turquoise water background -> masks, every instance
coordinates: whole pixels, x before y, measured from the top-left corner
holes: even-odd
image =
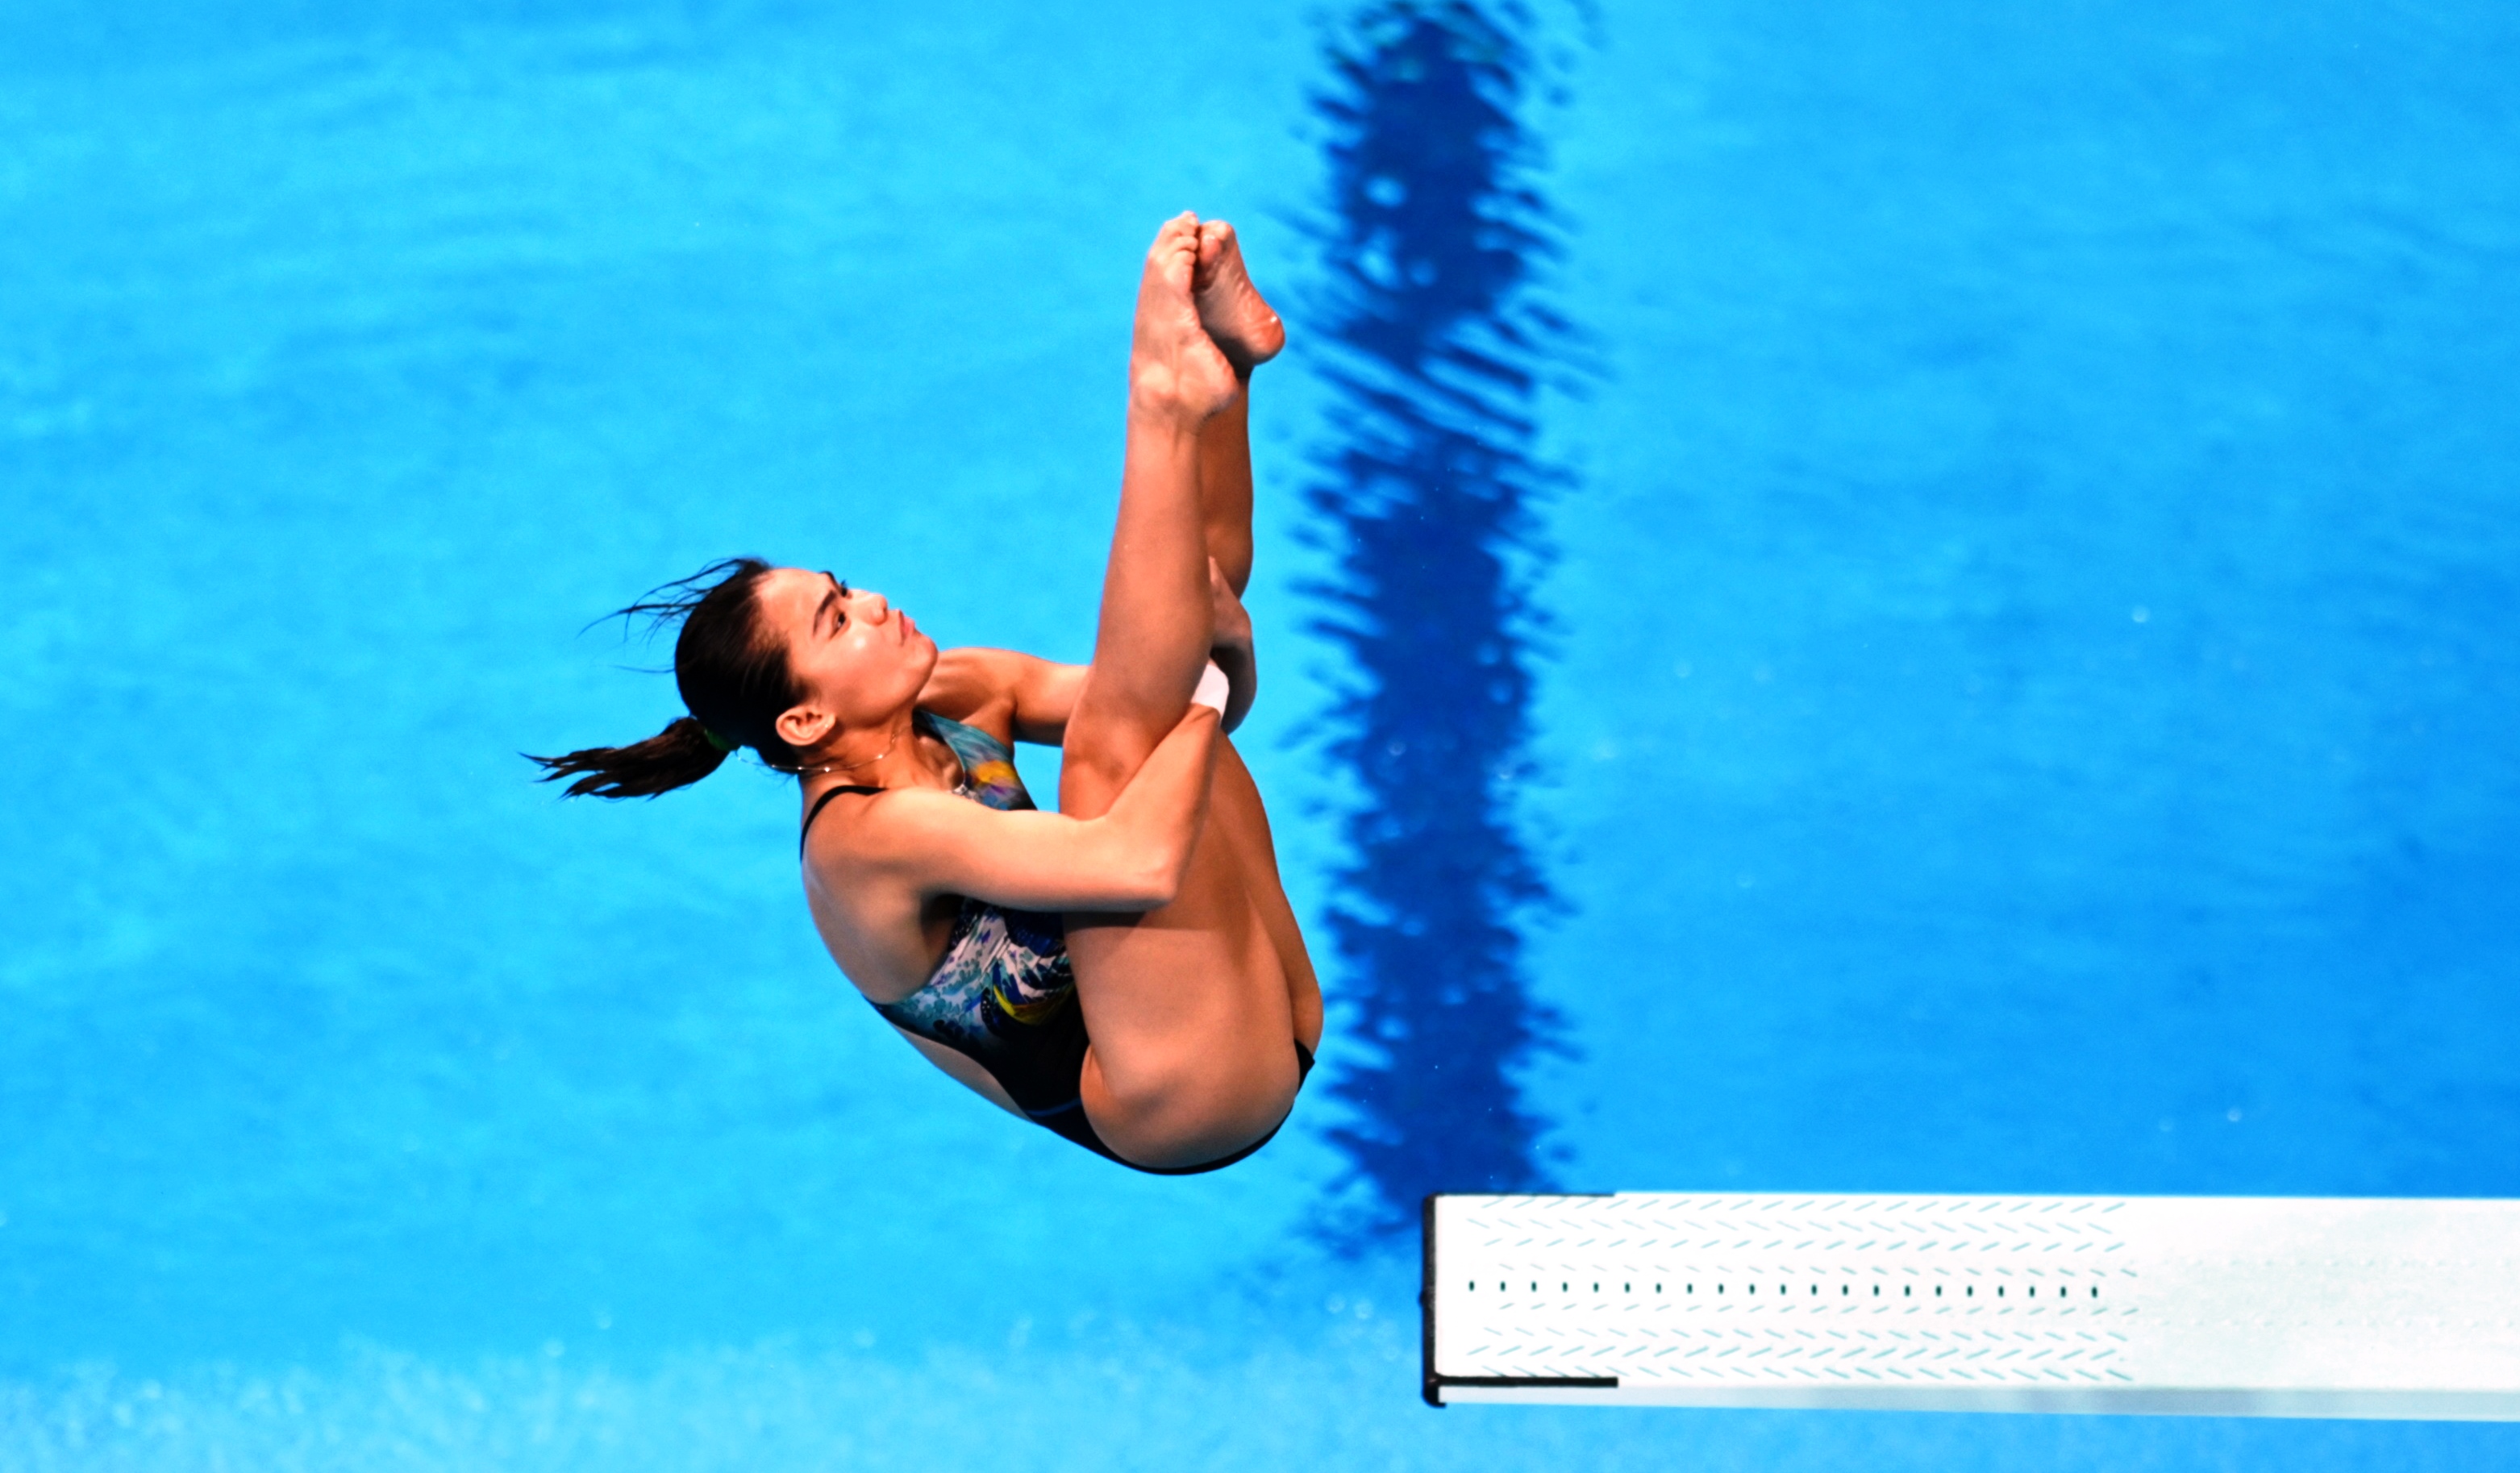
[[[890,594],[941,639],[1084,656],[1109,518],[1132,282],[1153,223],[1182,206],[1235,218],[1295,338],[1256,394],[1264,700],[1245,735],[1299,909],[1318,921],[1355,882],[1345,822],[1379,791],[1328,749],[1355,648],[1324,634],[1348,525],[1304,495],[1350,431],[1322,331],[1341,301],[1325,96],[1347,18],[1307,5],[1167,11],[950,3],[866,15],[770,4],[294,6],[31,0],[0,26],[0,1468],[2483,1468],[2520,1465],[2520,1435],[2490,1426],[1463,1409],[1418,1404],[1414,1243],[1325,1232],[1356,1166],[1334,1133],[1360,1109],[1318,1088],[1262,1156],[1214,1178],[1142,1180],[1006,1121],[891,1040],[832,972],[796,903],[792,791],[747,769],[649,805],[558,804],[515,754],[644,736],[676,709],[654,650],[580,626],[652,584],[736,551],[825,567]],[[1513,919],[1525,999],[1563,1021],[1512,1077],[1543,1171],[1569,1188],[2520,1194],[2520,13],[2489,4],[1604,4],[1530,20],[1529,180],[1563,245],[1535,287],[1576,330],[1543,364],[1533,453],[1567,473],[1511,542],[1537,616],[1485,627],[1533,671],[1527,771],[1458,794],[1508,821],[1557,903]],[[1318,925],[1334,1008],[1326,1083],[1377,1056]]]

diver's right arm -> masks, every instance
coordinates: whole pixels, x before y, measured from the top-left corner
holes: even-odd
[[[926,789],[896,789],[868,804],[840,838],[834,826],[832,858],[859,881],[906,885],[923,895],[962,895],[1004,906],[1042,912],[1146,912],[1172,902],[1204,821],[1218,719],[1213,710],[1195,705],[1148,758],[1103,815],[1086,821],[1038,811],[997,811],[950,794]]]

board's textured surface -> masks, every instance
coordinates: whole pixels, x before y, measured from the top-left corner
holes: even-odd
[[[1455,1196],[1434,1198],[1428,1213],[1426,1336],[1430,1400],[1590,1399],[1714,1405],[1825,1405],[1990,1409],[2200,1411],[2325,1415],[2520,1417],[2520,1204],[2502,1202],[1979,1196]]]

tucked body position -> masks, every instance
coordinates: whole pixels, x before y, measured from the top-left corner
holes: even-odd
[[[836,963],[885,1019],[940,1069],[1004,1107],[1122,1164],[1160,1174],[1213,1170],[1256,1151],[1290,1111],[1324,1024],[1318,982],[1281,883],[1262,797],[1225,732],[1249,708],[1257,677],[1240,597],[1252,569],[1249,379],[1283,344],[1283,327],[1248,280],[1232,227],[1184,214],[1161,227],[1142,273],[1132,348],[1123,479],[1091,665],[1064,665],[1003,649],[940,647],[884,596],[817,571],[732,558],[625,609],[680,622],[674,671],[688,713],[646,741],[536,759],[574,795],[648,796],[698,781],[741,748],[799,781],[803,887],[815,925]],[[1016,739],[1062,747],[1058,813],[1037,809],[1011,760]]]

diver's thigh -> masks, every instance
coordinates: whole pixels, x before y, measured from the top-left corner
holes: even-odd
[[[1254,781],[1229,740],[1219,743],[1215,774],[1211,782],[1209,824],[1234,855],[1247,901],[1276,952],[1292,1015],[1294,1037],[1310,1049],[1317,1049],[1325,1018],[1317,976],[1300,926],[1284,892],[1279,871],[1266,810]]]
[[[1215,1159],[1256,1139],[1282,1118],[1298,1081],[1290,1042],[1296,1035],[1282,962],[1227,844],[1204,834],[1180,896],[1172,905],[1134,918],[1071,915],[1067,941],[1092,1048],[1083,1090],[1089,1117],[1113,1150],[1143,1165],[1181,1165]]]

